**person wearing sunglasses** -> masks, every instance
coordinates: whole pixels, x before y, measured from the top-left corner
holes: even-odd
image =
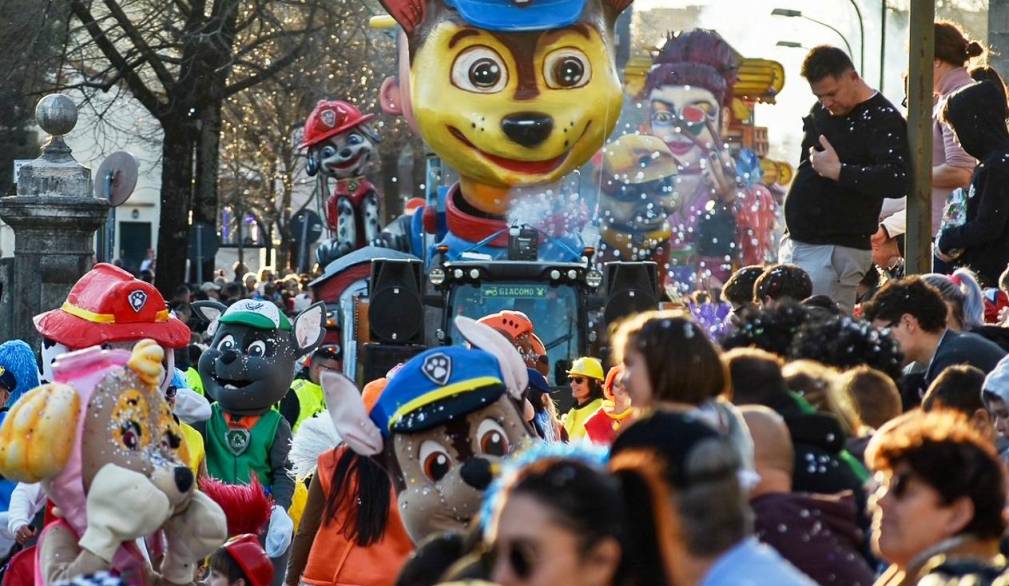
[[[556,457],[545,457],[522,468],[502,487],[488,532],[492,558],[491,582],[503,586],[618,586],[629,584],[624,544],[626,519],[619,484],[602,470],[586,462]]]
[[[602,386],[604,379],[604,373],[602,365],[598,359],[590,357],[582,357],[575,360],[571,368],[567,372],[574,405],[562,418],[563,435],[567,441],[576,441],[586,437],[585,423],[601,408],[603,401],[603,393]]]
[[[948,581],[951,575],[997,575],[1005,571],[1005,559],[999,555],[999,540],[1005,529],[1006,482],[1004,470],[992,443],[985,438],[961,415],[954,412],[939,410],[927,413],[913,411],[889,422],[876,433],[867,450],[866,461],[875,474],[876,489],[871,500],[873,513],[871,541],[874,552],[891,565],[876,582],[876,586],[918,585],[927,576],[943,580],[927,583],[992,583],[971,581]]]

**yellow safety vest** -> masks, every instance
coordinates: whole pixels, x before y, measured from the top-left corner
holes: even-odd
[[[603,399],[599,398],[592,401],[581,408],[573,407],[566,413],[562,419],[562,424],[567,433],[568,441],[576,441],[586,436],[585,423],[601,408]]]
[[[204,397],[205,393],[202,381],[198,371],[192,366],[185,371],[184,376],[187,386],[195,392]]]
[[[199,431],[187,424],[180,422],[180,426],[182,435],[182,445],[183,449],[182,454],[186,460],[187,465],[193,472],[195,477],[199,476],[200,466],[204,459],[205,455],[204,441],[202,436]]]
[[[306,379],[298,379],[292,382],[291,388],[297,396],[299,404],[299,414],[295,423],[292,427],[292,432],[296,432],[303,421],[312,417],[326,409],[325,397],[321,386]]]

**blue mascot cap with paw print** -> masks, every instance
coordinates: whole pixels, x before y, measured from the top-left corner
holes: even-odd
[[[579,22],[587,0],[444,0],[446,5],[456,9],[464,21],[472,26],[490,31],[505,32],[538,31],[557,29],[566,27]]]
[[[505,391],[502,373],[497,359],[486,351],[456,347],[440,347],[425,351],[407,362],[389,382],[371,412],[371,418],[386,438],[393,432],[402,433],[421,432],[441,425],[455,417],[462,416],[482,408],[498,400]]]

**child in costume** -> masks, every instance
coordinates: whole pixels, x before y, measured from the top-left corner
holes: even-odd
[[[162,391],[167,392],[176,374],[173,350],[186,347],[191,340],[191,332],[185,323],[172,316],[163,297],[153,285],[135,278],[127,271],[106,263],[98,263],[75,284],[62,306],[34,317],[35,327],[43,337],[42,358],[42,374],[45,381],[53,381],[51,363],[59,356],[68,352],[98,345],[107,348],[131,349],[139,340],[146,338],[154,339],[165,351],[164,378],[160,383]],[[209,401],[188,388],[176,384],[176,394],[173,410],[183,422],[190,423],[207,419],[210,413]]]
[[[39,386],[39,377],[34,354],[28,344],[20,340],[10,340],[0,345],[0,425],[5,418],[9,409],[29,390]],[[6,532],[8,521],[8,511],[11,501],[12,494],[18,483],[0,476],[0,558],[5,557],[14,544],[15,536]]]
[[[207,582],[207,586],[269,586],[274,578],[274,569],[270,559],[263,550],[256,536],[251,534],[242,534],[231,539],[215,552],[210,561],[210,575]]]
[[[625,389],[621,379],[624,369],[622,365],[618,365],[609,369],[603,387],[603,391],[606,398],[602,403],[601,408],[586,422],[585,427],[588,438],[594,443],[607,445],[611,444],[620,430],[632,421],[634,412],[629,395]]]
[[[288,586],[353,584],[361,586],[393,586],[405,560],[413,550],[413,544],[403,525],[398,508],[394,506],[395,494],[388,472],[375,458],[360,455],[338,441],[332,417],[327,416],[315,419],[312,424],[328,424],[334,447],[319,456],[317,467],[313,473],[303,522],[295,538],[287,576]],[[388,383],[387,378],[381,378],[366,385],[362,393],[363,406],[370,412]],[[304,439],[305,433],[295,435],[295,447]],[[338,412],[339,407],[332,407],[329,412]]]
[[[230,484],[248,484],[254,474],[275,502],[264,547],[275,563],[275,584],[281,582],[293,531],[293,523],[288,513],[295,487],[289,473],[290,425],[278,411],[270,409],[289,391],[297,359],[313,351],[322,341],[325,331],[323,325],[325,310],[322,303],[314,304],[291,321],[271,302],[244,299],[226,307],[216,302],[196,302],[193,307],[210,323],[208,334],[214,336],[211,345],[200,357],[199,370],[206,392],[215,400],[210,420],[197,426],[203,435],[206,448],[206,465],[210,476]]]

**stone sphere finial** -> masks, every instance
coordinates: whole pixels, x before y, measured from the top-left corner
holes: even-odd
[[[53,136],[61,136],[67,134],[75,127],[78,117],[77,107],[69,97],[63,94],[51,94],[41,99],[37,104],[35,113],[37,122],[45,132]]]

